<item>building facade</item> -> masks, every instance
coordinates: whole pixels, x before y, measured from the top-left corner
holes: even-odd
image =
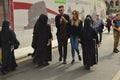
[[[106,5],[111,7],[114,8],[120,8],[120,0],[105,0]]]

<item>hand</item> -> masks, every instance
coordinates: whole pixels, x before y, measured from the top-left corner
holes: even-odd
[[[96,44],[99,46],[97,47],[100,47],[100,43]]]
[[[61,19],[65,20],[64,16],[61,16]]]
[[[47,45],[48,47],[51,43],[51,41],[49,39]]]
[[[62,22],[62,18],[60,18],[60,22]]]
[[[65,16],[61,16],[61,19],[67,23],[68,21],[63,17]]]
[[[81,41],[79,37],[78,41],[80,44]]]
[[[120,31],[120,27],[118,27],[117,30]]]

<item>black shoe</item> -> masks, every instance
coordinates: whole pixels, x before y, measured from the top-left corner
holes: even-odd
[[[59,59],[60,63],[62,61],[62,57],[60,57]]]
[[[79,61],[81,61],[81,57],[82,56],[78,55]]]
[[[3,75],[7,74],[7,71],[1,70],[1,71]]]
[[[75,61],[74,58],[71,62],[72,65]]]
[[[50,63],[46,62],[45,61],[44,66],[48,66],[49,64]]]
[[[88,70],[90,70],[90,66],[86,65],[85,64],[85,69]]]
[[[119,52],[119,50],[117,49],[115,50]]]
[[[68,63],[64,60],[62,64],[66,64]]]
[[[16,67],[14,68],[9,69],[12,71],[14,71],[16,70]]]
[[[118,49],[114,49],[113,51],[114,53],[118,53],[120,51]]]

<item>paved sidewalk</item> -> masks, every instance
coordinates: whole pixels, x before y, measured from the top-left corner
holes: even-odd
[[[67,60],[67,64],[63,64],[58,60],[59,58],[58,50],[57,49],[53,49],[52,58],[52,62],[50,62],[50,65],[45,67],[37,67],[33,64],[31,58],[30,60],[22,61],[19,63],[18,64],[17,70],[15,71],[10,72],[6,75],[0,75],[0,80],[120,80],[120,58],[119,54],[116,54],[112,53],[113,37],[112,32],[109,34],[105,33],[103,36],[103,41],[101,45],[98,50],[99,52],[99,60],[98,64],[91,67],[91,70],[85,70],[83,64],[83,60],[81,61],[78,60],[78,57],[76,53],[75,56],[75,62],[72,66],[71,61],[72,60],[71,53],[71,45],[68,45],[68,51]],[[80,50],[80,54],[82,57],[82,51],[80,46],[79,44]],[[120,49],[120,47],[117,48]]]

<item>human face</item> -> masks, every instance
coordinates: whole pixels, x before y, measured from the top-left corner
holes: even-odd
[[[75,12],[73,12],[72,15],[73,15],[73,19],[77,19],[78,17],[77,13]]]
[[[64,14],[64,8],[62,7],[63,8],[59,8],[58,10],[60,14]]]
[[[97,13],[96,18],[99,19],[99,15]]]

